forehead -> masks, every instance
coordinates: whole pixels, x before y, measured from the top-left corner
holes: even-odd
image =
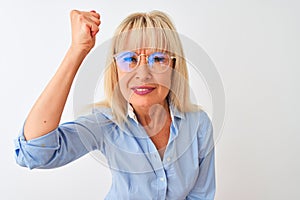
[[[124,51],[134,51],[139,53],[140,52],[144,50],[149,50],[153,51],[157,50],[164,51],[170,51],[171,47],[171,41],[168,39],[168,35],[164,29],[156,28],[144,28],[142,29],[136,29],[123,32],[115,37],[114,53],[115,52],[116,53]]]

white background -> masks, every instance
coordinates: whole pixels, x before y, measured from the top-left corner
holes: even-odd
[[[0,3],[0,64],[1,86],[0,165],[0,199],[8,200],[97,199],[103,199],[108,191],[111,183],[110,172],[89,155],[61,168],[49,170],[29,170],[15,165],[13,140],[17,135],[32,105],[56,70],[70,43],[69,13],[71,9],[90,10],[94,9],[101,13],[102,17],[101,31],[97,37],[97,44],[109,39],[119,22],[129,14],[136,11],[148,11],[156,9],[169,13],[176,25],[179,32],[191,38],[203,48],[214,62],[223,80],[226,97],[226,117],[222,136],[217,145],[216,158],[217,189],[216,200],[267,200],[300,199],[299,183],[300,179],[299,143],[300,137],[299,120],[300,108],[297,104],[300,100],[300,85],[297,79],[300,74],[299,54],[300,50],[300,1],[261,0],[193,1],[188,0],[158,1],[90,1],[35,1],[31,0],[23,1],[12,0]],[[62,120],[64,121],[72,119],[72,102],[69,98]]]

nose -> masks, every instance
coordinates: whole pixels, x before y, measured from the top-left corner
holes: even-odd
[[[148,63],[147,64],[148,60],[148,57],[144,54],[140,54],[140,61],[139,65],[147,65]]]
[[[140,62],[135,75],[135,78],[142,82],[143,82],[147,80],[152,78],[152,75],[150,70],[145,56],[141,56],[144,58],[141,58]]]

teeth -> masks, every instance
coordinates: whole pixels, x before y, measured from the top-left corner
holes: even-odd
[[[139,88],[135,89],[139,92],[148,91],[150,89]]]

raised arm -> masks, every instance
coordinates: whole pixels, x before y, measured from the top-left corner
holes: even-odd
[[[27,141],[44,135],[57,128],[59,124],[62,113],[74,78],[82,62],[91,49],[95,46],[95,37],[99,30],[100,20],[100,15],[94,11],[84,12],[73,10],[70,14],[71,25],[72,29],[72,43],[56,73],[50,81],[35,103],[27,117],[24,127],[24,136]]]

